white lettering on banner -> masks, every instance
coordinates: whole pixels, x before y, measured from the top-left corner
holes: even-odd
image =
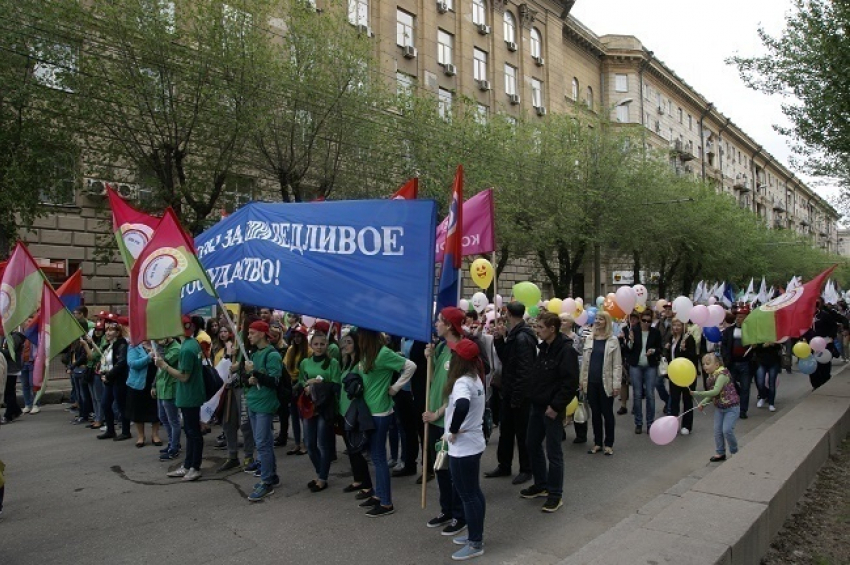
[[[253,257],[251,258],[244,258],[232,264],[221,265],[208,270],[207,272],[214,288],[226,288],[231,284],[237,281],[242,281],[267,285],[280,285],[280,261]],[[183,296],[190,295],[202,288],[199,283],[194,283],[183,288]]]
[[[318,253],[347,255],[360,254],[368,256],[404,256],[403,238],[405,234],[403,226],[367,226],[359,229],[349,226],[285,223],[271,223],[262,221],[250,220],[245,227],[243,237],[243,229],[241,225],[231,229],[202,244],[198,249],[198,257],[202,258],[219,250],[241,245],[246,242],[258,240],[267,241],[279,247],[301,255],[308,253]],[[245,274],[246,265],[234,264],[232,277],[241,279]],[[480,240],[479,236],[474,236],[474,241]],[[464,245],[469,245],[464,237]]]
[[[480,234],[474,234],[472,235],[467,235],[463,236],[462,241],[462,247],[469,247],[475,245],[480,245],[481,238]],[[445,250],[445,240],[444,240],[436,245],[436,249],[437,253]]]

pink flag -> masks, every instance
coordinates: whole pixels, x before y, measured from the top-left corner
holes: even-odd
[[[464,202],[462,209],[462,256],[490,253],[495,250],[494,207],[493,188],[481,192]],[[436,262],[442,262],[445,248],[447,224],[446,219],[437,226],[436,253]]]

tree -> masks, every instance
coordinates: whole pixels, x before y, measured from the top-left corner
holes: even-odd
[[[0,28],[0,257],[4,257],[16,236],[18,228],[30,228],[36,217],[50,213],[50,203],[67,203],[73,201],[78,149],[75,138],[62,125],[62,117],[71,103],[66,88],[67,73],[74,67],[74,53],[61,44],[56,34],[57,16],[51,4],[33,0],[0,0],[0,10],[5,21]]]
[[[795,140],[794,150],[804,158],[804,170],[814,175],[824,175],[836,178],[842,185],[842,197],[837,202],[846,214],[850,212],[850,125],[846,117],[850,114],[850,60],[846,55],[850,48],[850,3],[827,0],[794,0],[794,8],[786,16],[786,27],[779,37],[770,36],[762,27],[757,32],[767,51],[766,55],[753,57],[735,56],[728,61],[737,66],[742,78],[748,86],[756,90],[785,97],[783,111],[792,123],[790,127],[775,126],[777,130]]]
[[[211,0],[94,0],[86,3],[66,2],[65,18],[74,25],[69,40],[80,46],[79,69],[71,83],[77,99],[76,123],[86,142],[86,169],[106,180],[137,182],[148,195],[142,202],[153,209],[172,206],[193,233],[205,227],[207,216],[226,200],[251,199],[253,182],[240,183],[237,173],[252,173],[245,152],[263,92],[269,88],[266,78],[270,63],[270,38],[264,26],[275,3],[270,0],[235,0],[227,4]]]

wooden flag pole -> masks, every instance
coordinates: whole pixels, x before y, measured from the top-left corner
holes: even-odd
[[[421,508],[426,509],[426,490],[428,481],[429,469],[428,452],[429,454],[429,431],[430,423],[424,422],[423,444],[422,473]],[[426,411],[428,406],[428,401],[430,397],[430,389],[433,369],[432,360],[434,352],[433,347],[431,353],[427,358],[425,401]]]

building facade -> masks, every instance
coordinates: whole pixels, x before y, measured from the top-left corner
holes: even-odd
[[[667,151],[671,166],[681,174],[700,177],[747,208],[769,226],[793,229],[812,238],[815,244],[830,252],[838,251],[837,212],[790,171],[633,36],[612,35],[598,36],[569,14],[572,1],[451,0],[349,0],[349,21],[373,38],[383,75],[396,82],[399,89],[416,88],[433,94],[445,109],[460,94],[475,99],[480,113],[528,114],[543,121],[551,112],[574,112],[577,104],[592,112],[609,112],[611,121],[644,125],[646,147]],[[78,178],[74,201],[53,206],[52,214],[36,221],[33,230],[20,233],[35,256],[56,264],[64,263],[67,274],[83,268],[87,304],[108,307],[125,305],[127,282],[122,263],[98,264],[95,252],[95,238],[109,236],[111,225],[102,194],[102,179]],[[609,292],[615,288],[613,272],[624,267],[611,263],[594,270],[587,260],[585,294]],[[500,288],[507,289],[518,280],[528,280],[531,264],[519,259],[506,268]],[[139,196],[137,189],[127,185],[124,191],[130,200]]]

